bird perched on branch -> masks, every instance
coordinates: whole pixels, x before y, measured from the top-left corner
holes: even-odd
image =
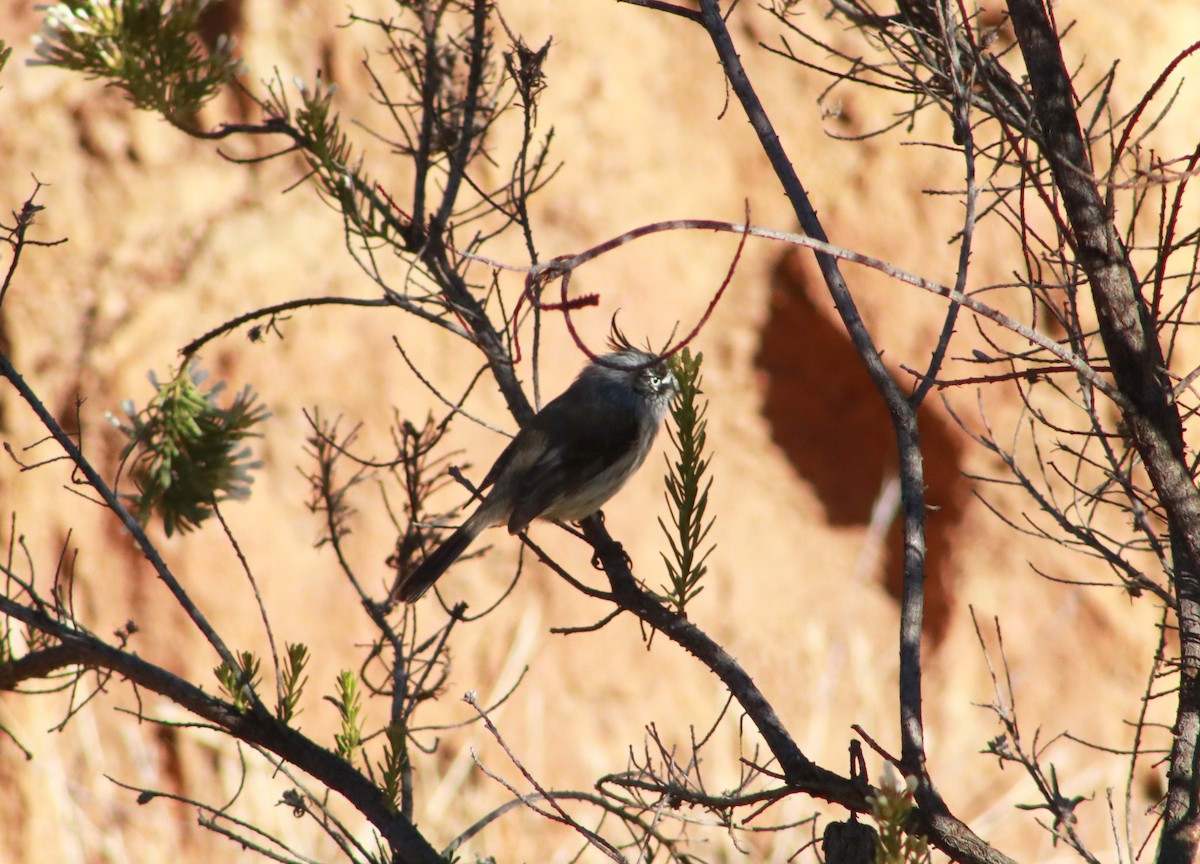
[[[642,464],[680,386],[662,358],[633,347],[614,326],[611,352],[600,356],[586,366],[567,390],[551,401],[520,430],[494,464],[480,485],[479,494],[487,493],[472,515],[413,571],[398,580],[391,598],[408,603],[417,601],[486,528],[504,523],[512,535],[524,531],[534,519],[577,521],[599,510],[626,482]]]

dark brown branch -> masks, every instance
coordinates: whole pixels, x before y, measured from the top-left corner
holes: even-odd
[[[701,22],[701,14],[695,10],[662,0],[617,0],[618,3],[633,5],[678,16],[697,23]]]
[[[921,703],[921,642],[924,604],[925,524],[924,480],[916,412],[886,368],[859,313],[834,257],[818,250],[817,262],[835,305],[852,342],[890,414],[898,449],[904,518],[904,584],[901,604],[900,679],[902,770],[919,780],[916,796],[919,807],[917,819],[934,843],[956,861],[1008,861],[950,814],[926,771]],[[823,243],[827,238],[804,189],[742,65],[717,0],[700,0],[700,22],[710,37],[732,90],[738,97],[806,234]],[[786,734],[769,726],[774,715],[763,705],[760,729],[785,771],[803,778],[810,770],[825,771],[810,765]],[[722,656],[707,654],[702,658],[737,695],[748,682],[732,683],[724,677],[729,671]],[[710,646],[682,642],[693,638],[685,621],[664,632],[694,653]],[[614,590],[624,605],[632,602],[633,593],[622,591],[614,581]],[[632,610],[641,617],[660,615],[649,606]],[[620,558],[605,562],[611,579]],[[602,535],[588,540],[608,539],[601,526],[594,527]],[[658,622],[656,628],[668,627],[668,622]]]
[[[1182,427],[1151,313],[1137,289],[1138,281],[1093,174],[1089,152],[1077,117],[1074,94],[1053,24],[1042,0],[1011,0],[1008,10],[1026,63],[1039,130],[1038,142],[1052,172],[1070,227],[1069,241],[1090,285],[1101,335],[1118,388],[1132,404],[1123,414],[1124,424],[1167,514],[1171,544],[1181,653],[1179,697],[1159,858],[1165,864],[1192,862],[1200,851],[1200,779],[1197,775],[1197,744],[1200,737],[1200,496],[1185,462]]]
[[[445,864],[439,855],[408,820],[397,814],[381,792],[347,762],[281,722],[260,706],[241,713],[232,704],[211,696],[189,682],[137,656],[72,629],[9,598],[0,595],[0,612],[58,641],[60,645],[30,654],[0,670],[0,689],[10,689],[33,676],[41,678],[59,670],[75,666],[106,669],[127,678],[137,686],[159,694],[238,739],[264,748],[304,771],[344,797],[385,837],[399,860],[416,864]]]
[[[903,767],[906,772],[919,779],[918,803],[944,808],[926,772],[922,713],[921,642],[923,627],[925,560],[925,488],[916,411],[887,369],[861,317],[834,257],[820,252],[815,256],[833,301],[852,342],[890,416],[897,446],[903,508],[904,560],[901,608],[899,693]],[[828,240],[821,223],[740,60],[717,0],[701,0],[702,25],[708,32],[728,80],[739,100],[806,234],[820,241]]]
[[[42,185],[38,182],[19,213],[14,212],[14,224],[11,228],[4,226],[9,232],[9,236],[3,239],[12,247],[13,254],[3,280],[0,284],[0,305],[2,305],[8,290],[14,279],[24,247],[28,245],[53,246],[67,241],[64,240],[52,241],[31,241],[26,236],[28,230],[34,223],[36,216],[43,208],[33,202]]]
[[[727,810],[752,804],[777,801],[795,793],[795,790],[784,787],[780,787],[739,795],[735,794],[719,795],[708,794],[678,783],[649,781],[634,777],[619,775],[607,775],[596,780],[597,788],[603,788],[606,784],[649,792],[665,797],[714,810]]]
[[[376,307],[394,305],[390,299],[374,299],[331,297],[301,298],[250,311],[227,321],[196,338],[179,350],[182,357],[189,358],[210,341],[251,321],[263,318],[270,318],[295,309],[329,305],[344,305]]]
[[[612,587],[613,596],[618,604],[695,656],[723,682],[756,726],[779,763],[789,784],[807,793],[844,806],[856,812],[865,812],[866,802],[863,790],[855,783],[815,764],[803,754],[764,695],[737,661],[717,643],[687,619],[671,611],[653,596],[639,588],[630,570],[627,557],[620,544],[611,538],[600,519],[593,516],[582,521],[581,526],[585,538],[595,551]]]
[[[722,681],[756,727],[783,771],[783,779],[798,791],[845,807],[855,812],[866,812],[868,788],[856,780],[842,777],[812,762],[804,755],[781,722],[770,703],[738,662],[706,634],[688,620],[670,611],[654,597],[639,588],[631,572],[623,548],[610,537],[601,521],[593,517],[581,523],[584,535],[593,548],[612,586],[614,599],[622,607],[693,655]],[[1015,864],[992,848],[949,812],[938,796],[913,811],[914,824],[956,861],[995,864]]]
[[[971,83],[969,73],[965,73],[959,48],[964,40],[949,5],[944,3],[938,11],[943,50],[947,53],[949,89],[952,99],[952,117],[954,124],[956,141],[961,140],[966,185],[964,222],[960,237],[959,260],[954,289],[958,293],[965,293],[975,227],[978,192],[975,171],[975,150],[970,118],[970,98]],[[952,301],[948,306],[942,329],[924,375],[920,377],[909,403],[918,408],[926,396],[945,359],[961,305]],[[967,57],[973,58],[976,54],[967,41],[968,49]]]
[[[470,65],[460,128],[456,131],[459,137],[458,144],[450,163],[441,205],[431,227],[434,231],[440,231],[448,226],[458,197],[458,192],[472,155],[472,147],[475,140],[477,115],[484,73],[488,59],[488,21],[492,6],[491,0],[475,0],[472,18],[472,35],[469,53]]]

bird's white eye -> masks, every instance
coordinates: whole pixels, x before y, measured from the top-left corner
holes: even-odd
[[[658,387],[662,382],[662,377],[653,373],[650,377],[650,382],[654,387]]]

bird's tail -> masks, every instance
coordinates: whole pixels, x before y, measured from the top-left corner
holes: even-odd
[[[412,572],[398,581],[392,592],[391,600],[409,603],[417,601],[465,551],[485,526],[477,523],[473,516],[439,546]]]

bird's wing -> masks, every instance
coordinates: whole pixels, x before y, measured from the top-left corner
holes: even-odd
[[[593,392],[588,400],[563,399],[570,389],[563,396],[551,401],[531,422],[527,432],[541,436],[547,443],[537,460],[521,473],[515,504],[509,522],[509,530],[514,533],[523,529],[533,520],[615,464],[636,446],[639,430],[636,407],[628,404],[636,396],[605,388]]]

